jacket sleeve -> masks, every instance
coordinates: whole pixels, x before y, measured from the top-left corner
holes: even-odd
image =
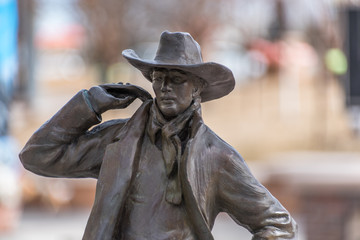
[[[106,146],[111,143],[118,132],[127,120],[115,120],[104,123],[95,127],[91,131],[87,130],[94,125],[101,122],[101,117],[94,112],[90,103],[86,90],[82,90],[77,94],[48,121],[35,132],[28,141],[19,156],[22,163],[27,170],[42,176],[59,177],[73,177],[77,178],[84,177],[92,177],[97,178],[99,173]]]
[[[250,172],[245,162],[234,149],[231,153],[227,154],[225,161],[219,175],[219,183],[218,187],[219,191],[218,201],[221,211],[227,212],[238,224],[243,226],[249,230],[253,235],[253,240],[265,240],[295,239],[297,230],[297,225],[285,208],[281,205],[277,199],[273,197],[265,187],[260,184]]]

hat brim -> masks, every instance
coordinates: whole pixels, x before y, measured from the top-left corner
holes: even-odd
[[[235,84],[235,80],[231,70],[224,66],[220,64],[212,62],[208,62],[199,64],[184,65],[164,63],[153,60],[144,60],[138,57],[138,55],[131,49],[127,49],[122,52],[122,54],[127,60],[133,66],[141,71],[145,78],[152,82],[151,75],[152,69],[157,68],[176,69],[191,73],[201,78],[206,81],[207,85],[203,90],[200,95],[203,103],[204,102],[220,98],[229,94],[234,88]]]

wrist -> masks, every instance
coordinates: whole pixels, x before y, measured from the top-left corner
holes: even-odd
[[[96,103],[89,93],[89,91],[85,90],[83,90],[83,94],[85,98],[85,100],[89,108],[93,110],[92,111],[96,114],[98,118],[101,118],[101,113],[102,115],[103,111],[101,111]]]

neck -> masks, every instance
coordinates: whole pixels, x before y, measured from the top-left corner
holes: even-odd
[[[186,122],[191,119],[192,123],[191,122],[189,130],[191,131],[189,137],[193,136],[201,121],[201,110],[199,102],[195,101],[191,106],[182,113],[175,117],[170,120],[167,120],[160,111],[156,104],[155,99],[153,105],[151,108],[149,125],[147,129],[149,135],[152,142],[155,143],[157,131],[161,129],[166,125],[173,126],[177,126],[176,128],[181,130],[184,129]]]
[[[159,108],[160,113],[164,116],[163,117],[166,121],[170,121],[176,117],[177,116],[170,116],[164,115],[164,112],[163,114]]]

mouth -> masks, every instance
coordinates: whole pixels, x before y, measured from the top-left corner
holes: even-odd
[[[164,97],[159,97],[159,99],[158,103],[162,105],[173,105],[175,101],[175,98],[174,97],[166,96],[162,96]]]
[[[163,101],[173,101],[176,99],[173,97],[168,96],[167,96],[160,97],[160,100]]]

